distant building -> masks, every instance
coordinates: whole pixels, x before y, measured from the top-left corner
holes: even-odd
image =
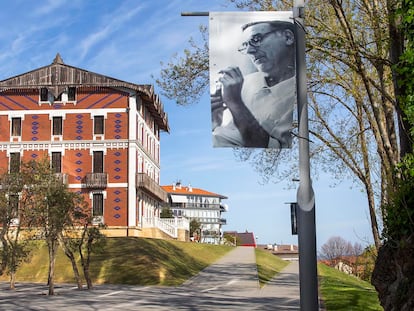
[[[159,98],[151,85],[140,85],[116,79],[65,64],[58,53],[52,64],[0,81],[0,171],[19,170],[21,161],[37,160],[45,157],[49,158],[53,169],[72,190],[83,194],[91,209],[94,224],[102,223],[107,225],[106,234],[113,236],[137,236],[182,239],[188,234],[188,222],[175,220],[165,221],[159,218],[160,210],[168,200],[167,194],[160,186],[160,131],[169,131],[167,115]]]
[[[224,234],[234,237],[237,242],[237,245],[242,246],[246,246],[257,247],[256,241],[256,237],[255,237],[253,232],[249,232],[246,230],[247,231],[241,233],[234,231],[226,231]]]
[[[266,249],[284,260],[293,261],[299,260],[299,250],[297,245],[291,244],[271,244],[267,245],[260,245],[260,248]]]
[[[201,232],[198,232],[196,237],[200,242],[205,243],[219,244],[221,242],[222,234],[222,226],[226,224],[226,219],[222,217],[222,214],[228,210],[227,206],[221,202],[228,197],[191,186],[184,186],[179,182],[172,185],[161,186],[168,194],[169,204],[174,216],[187,218],[189,222],[194,219],[198,221],[201,225]]]

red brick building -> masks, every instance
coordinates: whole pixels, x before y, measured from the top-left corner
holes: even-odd
[[[18,168],[20,161],[34,160],[48,157],[55,172],[60,174],[71,190],[82,192],[91,207],[95,223],[105,223],[108,227],[107,234],[115,236],[148,236],[161,237],[165,234],[177,239],[177,227],[169,228],[164,224],[159,224],[158,219],[161,208],[168,200],[167,193],[159,186],[160,176],[160,131],[169,131],[167,116],[159,99],[150,85],[139,85],[112,78],[65,64],[58,53],[52,64],[0,81],[0,170],[7,171]]]

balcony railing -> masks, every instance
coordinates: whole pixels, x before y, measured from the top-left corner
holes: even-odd
[[[146,174],[144,173],[140,173],[136,174],[136,187],[143,190],[152,195],[155,196],[164,202],[168,202],[168,196],[167,192],[160,187],[157,183]]]
[[[56,176],[57,181],[61,182],[66,185],[68,184],[68,174],[62,173],[55,173],[55,178]]]
[[[185,218],[159,218],[147,217],[143,217],[141,224],[142,228],[157,228],[162,231],[174,238],[178,238],[178,229],[183,229],[189,231],[189,221]]]
[[[108,175],[107,173],[87,173],[85,177],[85,184],[86,188],[102,189],[107,187],[107,183]]]

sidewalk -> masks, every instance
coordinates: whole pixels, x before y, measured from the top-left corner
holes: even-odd
[[[237,247],[221,258],[213,264],[204,269],[195,276],[184,283],[182,286],[198,290],[202,292],[208,292],[218,290],[222,292],[225,291],[233,291],[241,294],[246,291],[258,290],[259,286],[254,248],[250,247]]]
[[[275,301],[275,306],[281,307],[285,308],[282,310],[300,310],[300,297],[299,274],[299,265],[298,261],[293,261],[287,266],[277,275],[263,287],[260,291],[260,297],[264,297],[273,298]]]
[[[262,288],[259,287],[255,254],[255,249],[252,247],[237,247],[219,260],[205,269],[182,285],[185,287],[190,287],[204,293],[220,293],[228,296],[249,298],[254,302],[260,305],[265,310],[300,310],[299,270],[299,266],[298,262],[292,262],[274,278]]]

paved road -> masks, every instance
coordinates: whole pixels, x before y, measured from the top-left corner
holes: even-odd
[[[105,285],[99,285],[92,291],[80,291],[70,284],[63,284],[56,287],[57,296],[47,296],[47,286],[37,284],[18,284],[16,291],[7,290],[7,283],[0,283],[0,310],[4,311],[25,310],[71,310],[75,311],[108,310],[187,310],[195,311],[214,310],[300,310],[299,303],[299,289],[298,264],[293,262],[264,288],[260,289],[258,283],[255,261],[254,249],[249,247],[237,247],[232,251],[214,264],[208,267],[179,287],[137,286]]]

